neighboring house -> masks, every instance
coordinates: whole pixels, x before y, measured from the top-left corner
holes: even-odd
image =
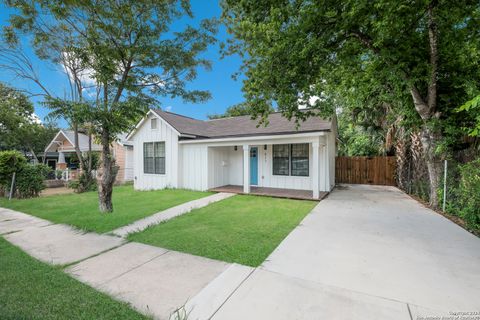
[[[67,130],[60,130],[49,144],[45,150],[46,153],[51,154],[54,152],[59,155],[55,158],[50,157],[46,159],[46,164],[55,169],[62,170],[69,169],[73,171],[78,169],[78,162],[76,159],[74,143],[75,139],[73,131]],[[133,145],[125,139],[127,135],[120,135],[117,140],[112,146],[113,155],[119,168],[116,181],[117,183],[121,183],[133,180]],[[79,147],[81,152],[89,152],[89,137],[83,133],[79,133]],[[101,152],[102,148],[101,146],[92,141],[92,152]]]
[[[290,121],[278,113],[272,113],[269,117],[269,126],[257,126],[257,121],[251,120],[249,116],[244,116],[203,121],[152,108],[127,137],[134,143],[134,187],[143,190],[171,187],[198,190],[205,190],[230,185],[243,186],[243,193],[249,193],[252,186],[304,190],[311,190],[314,198],[319,198],[320,192],[330,191],[335,185],[336,122],[313,117],[301,123],[297,131],[294,121]]]

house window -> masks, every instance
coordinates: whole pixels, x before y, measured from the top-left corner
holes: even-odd
[[[151,126],[151,128],[152,130],[157,129],[157,120],[158,119],[154,118],[150,120]]]
[[[144,144],[144,173],[157,174],[165,174],[165,142],[149,142]]]
[[[309,148],[308,144],[291,144],[291,176],[309,176]]]
[[[273,174],[276,175],[289,175],[289,145],[273,145]]]
[[[285,144],[283,145],[273,145],[273,175],[296,176],[309,176],[309,144]]]

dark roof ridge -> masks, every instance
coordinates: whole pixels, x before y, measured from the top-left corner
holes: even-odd
[[[250,119],[255,120],[256,120],[260,117],[254,118],[252,119],[251,115],[240,115],[238,116],[220,117],[221,118],[210,119],[204,120],[206,122],[218,120],[229,119],[244,117],[250,117]],[[269,115],[278,114],[282,114],[282,111],[276,111],[269,113]],[[305,111],[312,110],[312,108],[308,108],[304,109],[300,109],[301,112]],[[287,119],[286,117],[287,120],[291,121],[291,119]],[[204,121],[203,120],[199,120],[202,121]],[[294,118],[293,116],[292,118]]]
[[[160,108],[151,108],[152,111],[159,111],[170,114],[186,118],[193,120],[202,121],[202,120],[191,117],[184,115],[176,113],[169,111],[165,111]]]

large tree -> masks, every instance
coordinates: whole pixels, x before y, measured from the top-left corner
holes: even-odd
[[[180,97],[188,101],[201,102],[209,98],[210,94],[205,91],[187,89],[186,84],[197,76],[197,67],[210,67],[210,62],[199,55],[215,40],[216,24],[214,20],[202,20],[196,28],[187,24],[180,30],[171,30],[172,23],[182,18],[193,16],[189,2],[185,0],[152,1],[146,0],[105,0],[41,1],[11,0],[10,5],[20,10],[21,14],[11,17],[13,30],[28,31],[33,37],[32,43],[37,49],[37,53],[42,54],[42,43],[49,42],[56,32],[64,31],[70,35],[69,47],[64,50],[89,72],[89,76],[94,82],[94,89],[91,99],[84,96],[83,105],[88,106],[88,113],[102,145],[101,179],[99,185],[99,207],[102,212],[113,212],[112,196],[113,186],[118,168],[112,154],[111,145],[118,135],[132,128],[132,124],[154,103],[155,96]]]
[[[0,150],[17,150],[30,155],[38,160],[38,154],[44,151],[46,147],[58,130],[55,124],[51,123],[43,124],[34,113],[34,109],[33,105],[26,95],[16,89],[0,83]]]
[[[234,117],[247,115],[251,115],[252,111],[251,106],[247,103],[243,102],[231,106],[227,108],[223,114],[216,114],[208,115],[208,118],[212,120],[213,119],[217,119],[230,117]],[[270,109],[270,113],[275,111],[272,106]]]
[[[244,83],[245,95],[253,107],[253,114],[264,116],[269,105],[276,103],[285,116],[300,119],[313,115],[317,109],[324,115],[329,115],[339,105],[346,108],[356,105],[373,111],[388,104],[394,117],[400,117],[420,130],[429,173],[431,206],[438,206],[437,190],[440,180],[442,152],[439,152],[445,133],[444,123],[452,116],[454,108],[466,101],[469,93],[479,91],[479,76],[480,6],[478,1],[463,0],[459,1],[431,0],[413,1],[325,0],[317,1],[299,0],[291,1],[223,0],[222,5],[224,10],[223,17],[234,39],[228,48],[229,52],[237,52],[243,56],[243,70],[247,78]],[[313,108],[310,114],[298,111],[299,100]]]

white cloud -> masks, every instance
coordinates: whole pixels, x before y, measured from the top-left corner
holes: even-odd
[[[67,52],[62,52],[62,67],[64,72],[71,78],[73,78],[72,70],[76,70],[76,74],[81,81],[84,87],[96,86],[96,80],[92,77],[93,73],[93,70],[83,67],[78,59],[75,59],[72,55]]]
[[[163,109],[165,109],[165,111],[170,112],[172,110],[172,106],[167,106]]]
[[[31,123],[42,124],[42,122],[40,118],[37,114],[33,113],[32,113],[29,118],[29,122]]]

